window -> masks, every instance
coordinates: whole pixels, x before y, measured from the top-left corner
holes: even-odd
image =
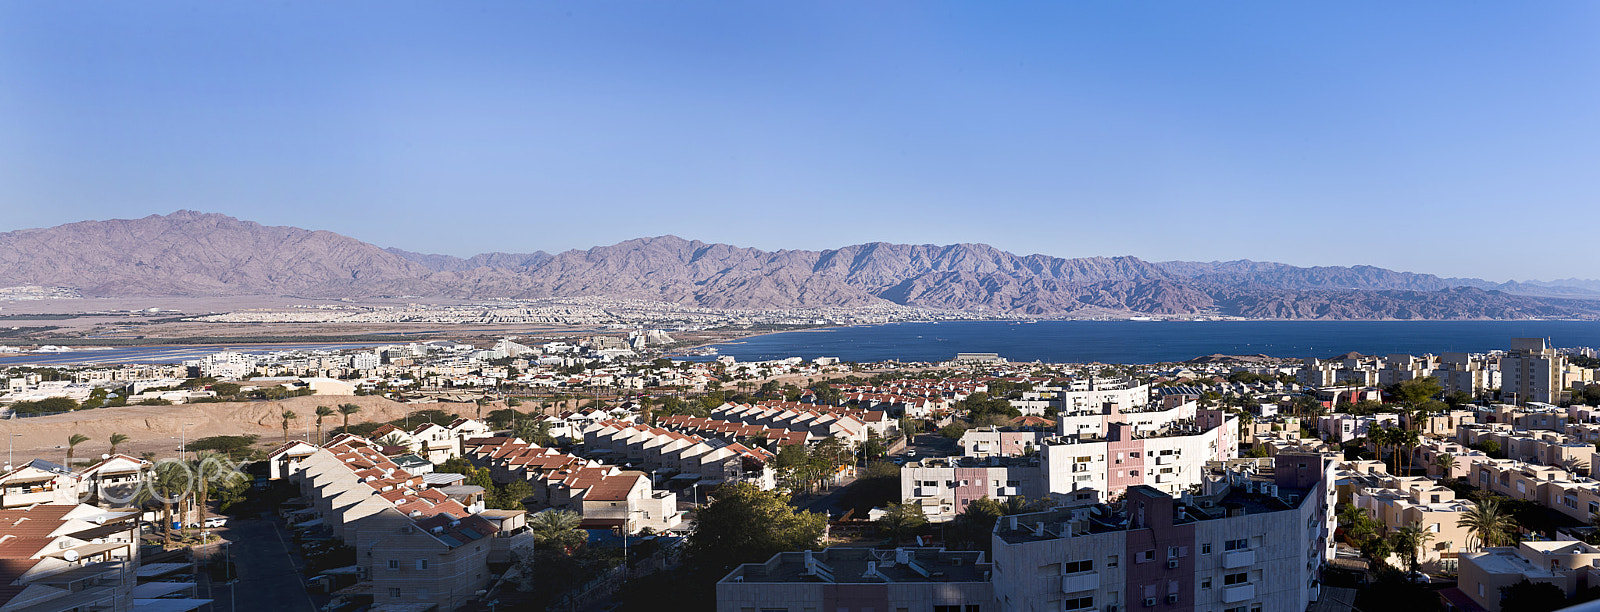
[[[388,589],[389,596],[393,598],[397,598],[401,596],[401,588],[394,588],[392,587]]]
[[[1148,562],[1153,560],[1154,556],[1154,550],[1148,550],[1144,551],[1140,554],[1140,562]]]
[[[1212,545],[1209,543],[1204,543],[1201,547],[1201,554],[1208,555],[1212,553]]]
[[[1243,550],[1249,548],[1249,542],[1248,538],[1241,539],[1229,540],[1225,542],[1225,551]]]
[[[1205,577],[1200,580],[1200,589],[1212,589],[1212,579],[1209,577]]]
[[[1093,564],[1092,560],[1085,560],[1076,562],[1067,562],[1062,564],[1062,574],[1093,571]]]
[[[1094,608],[1094,601],[1092,596],[1085,596],[1074,598],[1063,598],[1063,609],[1068,611],[1081,610],[1089,610]]]
[[[399,561],[392,559],[388,561],[388,569],[399,569]]]
[[[1118,555],[1110,555],[1107,560],[1105,567],[1109,568],[1113,568],[1118,567],[1119,559]]]
[[[1173,559],[1178,558],[1179,554],[1179,550],[1178,547],[1169,547],[1168,558]]]
[[[935,605],[933,608],[935,612],[962,612],[961,605]]]
[[[428,561],[425,559],[417,559],[415,563],[416,570],[424,570],[428,569]]]
[[[1248,572],[1238,572],[1240,573],[1226,574],[1224,577],[1224,585],[1227,586],[1245,584],[1249,582],[1248,576]]]
[[[1246,606],[1236,606],[1238,607],[1228,608],[1223,611],[1225,612],[1246,612],[1247,610]]]

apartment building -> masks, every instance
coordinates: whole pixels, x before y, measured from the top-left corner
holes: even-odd
[[[976,458],[1020,456],[1037,452],[1043,440],[1050,436],[1049,432],[1031,429],[1013,430],[994,427],[982,427],[966,430],[958,441],[963,456]]]
[[[1044,440],[1041,449],[1047,492],[1064,494],[1080,489],[1095,489],[1113,497],[1131,486],[1146,485],[1174,494],[1201,482],[1204,463],[1237,457],[1238,418],[1216,410],[1200,410],[1196,420],[1174,422],[1162,429],[1139,433],[1131,423],[1111,423],[1107,436],[1061,436]]]
[[[1428,541],[1418,550],[1418,560],[1425,572],[1455,572],[1456,556],[1476,548],[1468,530],[1457,524],[1464,514],[1477,506],[1473,501],[1456,498],[1455,491],[1426,478],[1383,476],[1376,482],[1359,488],[1353,495],[1352,504],[1368,512],[1388,533],[1415,524],[1430,534]],[[1395,558],[1396,565],[1402,560]]]
[[[980,551],[951,551],[935,548],[902,548],[891,550],[834,547],[816,551],[778,553],[763,563],[744,564],[736,568],[716,584],[718,612],[834,612],[839,610],[897,612],[997,612],[989,565]]]
[[[1002,611],[1209,610],[1236,612],[1303,610],[1318,596],[1321,567],[1333,553],[1332,530],[1331,461],[1316,455],[1283,455],[1275,458],[1270,472],[1229,471],[1206,479],[1201,494],[1178,497],[1145,485],[1129,487],[1121,502],[1111,506],[1064,509],[1001,518],[994,532],[992,570],[995,597]]]
[[[1510,350],[1500,358],[1499,367],[1502,374],[1501,396],[1516,404],[1521,404],[1532,401],[1553,404],[1558,403],[1565,388],[1564,374],[1567,364],[1566,356],[1552,348],[1545,338],[1512,338]]]
[[[1486,548],[1479,552],[1461,555],[1458,588],[1476,603],[1490,612],[1502,612],[1501,589],[1525,580],[1536,583],[1548,583],[1558,587],[1569,597],[1573,596],[1581,586],[1592,585],[1600,564],[1600,550],[1583,542],[1567,541],[1525,541],[1514,547]]]
[[[901,503],[920,505],[930,522],[944,522],[952,520],[972,502],[985,497],[998,500],[1019,496],[1031,500],[1044,497],[1041,463],[1036,459],[990,457],[985,459],[965,457],[923,459],[909,463],[901,469]]]

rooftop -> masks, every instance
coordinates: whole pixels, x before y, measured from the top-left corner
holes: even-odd
[[[936,582],[987,582],[990,566],[980,551],[949,551],[939,548],[903,548],[892,550],[841,547],[815,551],[779,553],[764,563],[745,564],[734,569],[722,582],[770,583],[789,582],[847,583]]]

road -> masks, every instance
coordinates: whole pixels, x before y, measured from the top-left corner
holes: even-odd
[[[232,585],[211,584],[209,597],[215,600],[211,609],[217,612],[262,612],[293,611],[314,612],[317,608],[305,588],[296,556],[290,554],[294,546],[277,518],[247,518],[242,516],[231,519],[221,535],[230,543],[231,553],[238,576]]]

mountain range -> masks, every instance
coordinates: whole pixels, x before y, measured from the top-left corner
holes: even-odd
[[[1368,266],[1307,268],[1267,262],[1151,262],[1133,257],[1060,258],[1041,255],[1015,255],[984,244],[918,245],[871,243],[826,250],[761,250],[663,236],[559,253],[486,253],[467,258],[383,248],[332,232],[264,225],[219,214],[182,211],[130,220],[85,221],[53,227],[0,233],[0,286],[33,285],[70,287],[87,296],[169,296],[286,295],[335,298],[409,295],[460,298],[529,298],[594,296],[655,300],[726,309],[853,307],[889,304],[1012,315],[1057,316],[1128,313],[1175,315],[1200,313],[1282,319],[1471,319],[1600,318],[1600,282],[1580,280],[1500,283],[1394,271]]]

